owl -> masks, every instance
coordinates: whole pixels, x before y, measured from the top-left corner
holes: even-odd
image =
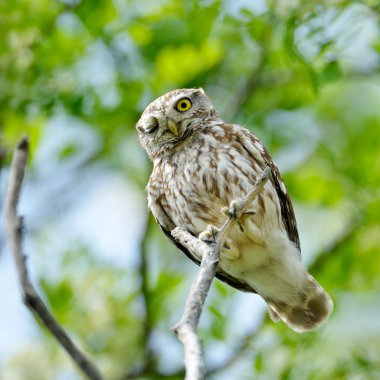
[[[235,200],[243,198],[251,189],[257,177],[268,165],[271,169],[271,177],[249,208],[252,212],[242,217],[229,234],[222,249],[216,277],[241,291],[257,293],[266,301],[271,318],[275,321],[282,320],[295,331],[302,332],[316,329],[326,321],[332,310],[333,304],[328,294],[307,271],[301,261],[300,242],[293,207],[280,173],[264,146],[256,136],[242,126],[224,122],[214,107],[210,99],[202,89],[177,89],[163,95],[147,106],[136,126],[139,141],[153,163],[153,169],[147,185],[148,206],[165,235],[192,260],[199,265],[202,258],[191,252],[172,239],[171,231],[178,226],[196,237],[207,237],[208,226],[221,227],[227,218],[220,210]]]

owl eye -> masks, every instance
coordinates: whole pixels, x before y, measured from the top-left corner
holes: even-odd
[[[182,98],[176,103],[176,107],[174,108],[180,112],[184,112],[188,110],[192,107],[192,103],[191,103],[190,99],[186,98]]]

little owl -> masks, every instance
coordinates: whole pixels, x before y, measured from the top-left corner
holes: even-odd
[[[249,207],[252,212],[242,218],[229,235],[222,250],[216,276],[221,280],[242,291],[257,293],[267,302],[271,318],[275,321],[281,319],[294,330],[300,332],[317,329],[326,320],[332,309],[332,301],[326,292],[306,270],[301,262],[300,243],[292,204],[279,171],[261,142],[248,130],[238,125],[225,123],[214,108],[211,101],[202,89],[178,89],[170,92],[158,98],[146,108],[136,126],[140,142],[153,162],[153,170],[147,186],[148,206],[165,234],[191,259],[199,265],[201,258],[194,255],[174,241],[170,233],[176,227],[180,227],[194,236],[205,239],[211,234],[203,233],[210,225],[221,227],[227,218],[219,211],[234,200],[241,199],[251,190],[256,179],[268,165],[271,170],[270,179]]]

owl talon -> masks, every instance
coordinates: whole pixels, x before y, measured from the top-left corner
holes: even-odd
[[[230,207],[223,207],[221,211],[225,215],[229,217],[229,218],[237,221],[239,228],[242,233],[245,231],[243,226],[241,222],[242,222],[243,218],[255,215],[256,212],[253,210],[248,210],[243,212],[241,211],[242,207],[239,201],[235,200],[231,202]]]
[[[237,220],[238,218],[238,212],[237,201],[233,201],[232,203],[231,201],[230,207],[223,207],[221,211],[223,214],[227,216],[231,219]]]
[[[231,218],[236,220],[241,218],[243,216],[251,216],[256,214],[257,213],[253,210],[247,210],[243,212],[242,211],[241,212],[242,208],[240,201],[236,200],[235,200],[231,202],[230,207],[223,207],[221,211],[223,214]]]
[[[216,243],[216,238],[219,231],[219,229],[212,225],[208,225],[206,230],[200,233],[199,235],[199,239],[207,244],[214,243]]]

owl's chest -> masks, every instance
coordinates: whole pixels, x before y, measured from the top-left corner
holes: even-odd
[[[150,196],[156,199],[165,199],[167,203],[178,206],[182,208],[188,203],[197,198],[202,196],[203,198],[207,196],[206,192],[210,181],[217,176],[217,171],[211,158],[200,152],[193,154],[190,152],[186,155],[180,154],[167,160],[154,168],[150,181],[148,192]]]
[[[186,200],[202,197],[203,202],[211,201],[214,202],[226,201],[228,197],[226,194],[234,192],[234,183],[228,184],[228,179],[231,179],[233,167],[230,160],[221,151],[217,152],[212,149],[206,152],[199,149],[193,149],[182,152],[171,159],[166,161],[156,172],[155,176],[160,183],[158,187],[160,195],[168,198],[173,202],[177,199],[186,198]]]
[[[181,226],[197,233],[205,229],[207,224],[221,225],[225,219],[219,210],[224,206],[228,206],[232,200],[244,196],[249,186],[248,177],[243,176],[236,168],[242,163],[251,169],[248,164],[244,162],[244,157],[234,157],[234,152],[220,145],[217,149],[193,149],[184,151],[155,167],[150,182],[148,193],[151,205],[157,204],[164,210],[176,226]],[[239,165],[235,161],[240,161]]]

